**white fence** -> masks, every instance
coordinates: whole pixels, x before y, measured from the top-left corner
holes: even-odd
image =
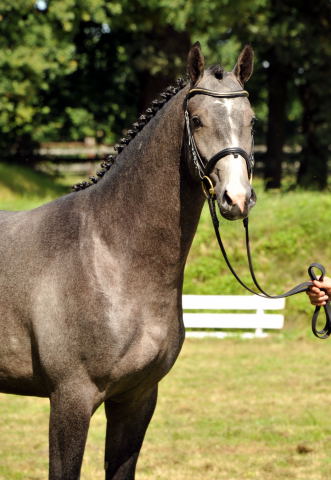
[[[183,295],[183,315],[185,328],[190,330],[185,332],[187,337],[202,337],[209,336],[221,338],[226,337],[229,333],[223,330],[234,329],[249,330],[241,335],[246,338],[259,337],[264,337],[268,335],[263,329],[279,329],[283,328],[284,322],[284,315],[277,313],[266,313],[266,311],[283,310],[285,306],[285,299],[268,299],[259,297],[254,295],[246,296],[198,295]],[[229,313],[229,311],[236,311],[235,313]],[[207,310],[212,312],[202,312]],[[238,313],[237,311],[245,311]]]

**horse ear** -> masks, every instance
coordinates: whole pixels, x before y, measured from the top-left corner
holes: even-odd
[[[201,50],[200,42],[196,42],[189,51],[187,65],[187,71],[191,81],[191,85],[194,86],[203,75],[204,71],[204,66],[205,64],[204,57]]]
[[[249,80],[253,72],[253,67],[254,53],[252,48],[250,45],[246,45],[242,51],[239,56],[236,64],[233,70],[233,72],[239,81],[242,85]]]

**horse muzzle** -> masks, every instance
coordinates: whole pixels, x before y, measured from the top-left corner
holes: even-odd
[[[219,207],[220,212],[223,217],[229,220],[235,220],[242,219],[247,217],[251,208],[255,205],[256,201],[256,196],[255,192],[249,184],[245,190],[231,191],[230,189],[224,188],[219,191],[216,186],[215,192],[217,203]]]

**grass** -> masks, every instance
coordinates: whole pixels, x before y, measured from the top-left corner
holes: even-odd
[[[137,480],[188,480],[192,478],[196,480],[328,480],[331,475],[330,443],[331,437],[331,421],[328,413],[331,373],[324,366],[329,364],[329,343],[303,337],[295,339],[274,335],[268,338],[245,341],[238,339],[215,340],[211,339],[188,339],[174,368],[161,383],[157,409],[147,433],[138,465]],[[47,478],[47,447],[48,404],[46,400],[2,395],[0,399],[0,480],[40,480]],[[81,480],[98,480],[103,478],[104,413],[101,407],[92,419]]]
[[[70,191],[66,183],[65,179],[59,176],[51,175],[33,170],[27,167],[11,165],[0,163],[0,209],[17,210],[30,209],[38,206],[43,203],[50,201]]]

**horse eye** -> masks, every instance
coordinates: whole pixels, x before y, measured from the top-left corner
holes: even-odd
[[[202,126],[202,123],[199,117],[197,116],[193,116],[191,120],[194,127],[194,128],[198,128]]]

